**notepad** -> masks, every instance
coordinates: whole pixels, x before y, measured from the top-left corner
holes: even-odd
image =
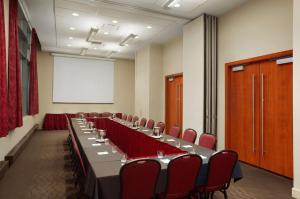
[[[166,164],[167,164],[171,161],[168,159],[160,159],[160,161]]]
[[[83,128],[87,126],[82,125],[79,127]]]
[[[176,140],[172,139],[167,139],[168,142],[174,142]]]
[[[94,137],[89,137],[88,140],[96,140],[96,138]]]
[[[202,155],[199,156],[203,159],[207,159],[207,157]]]
[[[144,132],[148,132],[150,130],[146,129],[141,130]]]
[[[84,123],[80,122],[77,123],[80,125],[84,125]]]
[[[106,151],[102,151],[104,152],[97,152],[98,155],[105,155],[110,154]]]
[[[181,147],[186,148],[192,148],[194,146],[188,145],[184,145]]]
[[[92,131],[94,129],[90,129],[86,128],[85,129],[81,129],[81,130],[86,131]]]
[[[90,134],[92,132],[88,131],[86,131],[82,133],[86,134]]]
[[[99,143],[94,143],[91,145],[95,147],[96,146],[101,146],[101,144]]]

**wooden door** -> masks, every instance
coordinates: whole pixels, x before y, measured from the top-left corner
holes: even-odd
[[[260,166],[266,169],[289,177],[293,177],[292,167],[293,163],[292,152],[293,154],[292,131],[292,95],[293,91],[292,84],[292,64],[277,65],[275,61],[267,61],[260,64],[260,91],[261,95],[260,102],[261,117],[260,121],[261,125],[260,144]]]
[[[166,109],[164,110],[166,111],[165,116],[166,128],[166,132],[169,132],[172,126],[175,125],[179,126],[181,130],[182,128],[182,114],[183,94],[183,79],[182,75],[173,75],[175,76],[170,76],[166,77],[166,94],[165,99],[166,97],[165,105]]]
[[[258,105],[259,97],[259,85],[259,64],[250,64],[246,66],[245,65],[243,70],[233,71],[231,67],[228,72],[229,79],[228,81],[229,91],[227,98],[228,117],[227,122],[226,148],[236,151],[239,155],[239,159],[255,165],[259,164],[259,148],[258,144],[259,140],[258,134],[259,128],[259,113],[255,110],[259,110],[259,103]]]

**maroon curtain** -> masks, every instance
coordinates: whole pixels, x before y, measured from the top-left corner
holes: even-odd
[[[8,100],[9,122],[9,129],[13,129],[17,127],[22,127],[22,102],[21,81],[20,58],[19,50],[18,35],[18,0],[10,0],[9,5],[9,34],[8,69]]]
[[[30,80],[29,99],[29,115],[34,115],[38,113],[39,112],[39,108],[38,89],[38,83],[37,64],[37,52],[36,43],[37,37],[35,29],[34,28],[32,29],[31,44],[30,64]]]
[[[0,137],[5,137],[8,133],[8,129],[7,100],[7,83],[6,64],[6,51],[5,44],[6,46],[5,38],[5,34],[4,15],[3,0],[0,0],[0,122]]]

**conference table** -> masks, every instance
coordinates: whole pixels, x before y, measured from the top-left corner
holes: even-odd
[[[84,162],[87,172],[84,188],[85,193],[91,198],[118,199],[120,194],[120,188],[119,173],[121,168],[125,163],[121,161],[126,153],[128,162],[138,159],[145,158],[155,159],[161,163],[161,170],[156,189],[156,194],[165,191],[167,176],[167,167],[170,160],[180,155],[191,153],[197,154],[202,158],[203,162],[197,181],[197,185],[205,184],[206,180],[207,169],[209,158],[215,151],[208,149],[168,135],[164,134],[159,138],[153,138],[153,130],[142,127],[137,129],[133,127],[131,122],[124,121],[118,118],[87,118],[88,121],[93,121],[97,129],[105,129],[106,133],[107,141],[103,143],[96,142],[97,136],[93,131],[84,125],[81,119],[76,118],[72,118],[71,122]],[[236,181],[243,177],[239,162],[235,166],[232,178]],[[157,157],[157,151],[164,151],[164,157],[160,158]]]

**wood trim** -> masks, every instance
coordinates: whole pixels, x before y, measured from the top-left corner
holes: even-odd
[[[9,167],[9,162],[7,161],[0,161],[0,181],[4,176]]]
[[[34,132],[38,129],[38,124],[35,124],[23,138],[17,143],[5,157],[5,160],[9,162],[9,168],[21,153],[32,136]]]
[[[288,56],[292,56],[293,54],[293,50],[291,49],[292,50],[288,50],[270,54],[265,55],[236,61],[230,62],[225,64],[225,148],[228,148],[229,146],[229,135],[230,137],[229,130],[230,126],[229,125],[229,115],[230,109],[229,104],[230,82],[229,75],[230,69],[232,66],[239,65],[247,64],[264,61],[266,60],[278,58]]]

